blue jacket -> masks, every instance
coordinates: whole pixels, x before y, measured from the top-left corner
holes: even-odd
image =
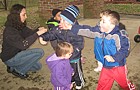
[[[72,30],[60,30],[59,27],[54,27],[56,28],[52,28],[54,29],[50,31],[46,33],[45,33],[42,35],[40,36],[44,39],[42,40],[48,41],[57,40],[59,42],[63,41],[71,43],[73,45],[74,51],[70,59],[71,61],[76,60],[81,58],[81,52],[84,47],[84,41],[83,37],[75,34],[72,34],[74,33],[70,31]]]
[[[73,70],[69,62],[69,59],[65,60],[67,59],[60,59],[60,58],[55,55],[57,54],[53,54],[49,56],[46,60],[46,62],[50,70],[51,74],[51,83],[56,87],[57,86],[61,87],[65,87],[65,90],[70,90],[71,79],[73,71]]]
[[[127,57],[129,53],[130,43],[125,30],[119,30],[119,28],[120,27],[116,26],[115,27],[111,32],[107,34],[108,33],[104,33],[100,31],[100,27],[98,25],[94,27],[91,27],[87,25],[75,25],[73,26],[71,31],[76,34],[88,37],[90,38],[94,38],[94,49],[95,57],[98,61],[102,62],[104,67],[109,68],[115,67],[118,66],[124,66],[126,62],[126,57]],[[109,55],[112,56],[115,61],[116,62],[108,62],[104,57],[105,55]]]

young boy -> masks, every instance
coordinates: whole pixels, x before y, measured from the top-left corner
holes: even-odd
[[[120,30],[126,30],[125,25],[120,22],[120,14],[119,16],[118,12],[116,12],[112,11],[114,14],[115,15],[116,15],[116,19],[118,20],[119,24],[118,23],[119,29]],[[102,21],[102,16],[105,15],[109,14],[111,11],[111,10],[109,9],[105,10],[103,10],[100,14],[100,18]],[[102,64],[99,60],[98,63],[98,67],[93,70],[97,72],[101,71],[101,70],[103,66],[103,62]],[[99,25],[100,27],[100,24]],[[115,13],[116,13],[116,14],[115,14]]]
[[[61,17],[61,18],[60,22],[59,27],[53,28],[56,30],[53,30],[44,34],[40,37],[40,40],[46,41],[50,41],[55,40],[57,39],[58,42],[63,41],[71,43],[73,45],[74,51],[71,57],[70,58],[70,63],[72,67],[74,70],[74,74],[72,78],[72,82],[76,84],[76,89],[81,89],[84,84],[84,80],[82,71],[81,56],[82,49],[84,48],[84,40],[82,36],[79,36],[72,33],[70,29],[68,29],[70,25],[71,26],[74,25],[76,22],[76,17],[78,16],[79,12],[78,7],[74,6],[75,5],[71,5],[66,8],[66,9],[62,11],[60,15]]]
[[[78,25],[73,25],[71,31],[76,34],[92,38],[94,38],[94,51],[96,59],[103,63],[103,67],[101,71],[98,83],[97,90],[111,90],[114,80],[115,81],[125,90],[130,90],[130,84],[128,84],[128,82],[126,72],[126,59],[129,54],[130,42],[127,36],[127,34],[125,30],[120,30],[118,25],[119,23],[117,17],[119,17],[119,15],[117,12],[113,11],[112,11],[107,14],[104,14],[101,19],[100,24],[100,26],[92,27],[85,25],[82,26]],[[133,89],[134,90],[134,86]]]
[[[62,10],[58,9],[53,9],[52,12],[52,16],[54,16],[50,18],[46,23],[46,24],[48,27],[49,31],[53,29],[55,27],[59,25],[60,21],[60,14]],[[50,41],[52,47],[54,50],[57,45],[57,40],[52,40],[54,41]]]
[[[58,25],[60,21],[60,14],[62,10],[58,9],[53,9],[52,12],[52,16],[54,16],[50,18],[46,23],[46,25],[47,25],[49,30],[51,30],[53,27],[58,26]]]
[[[51,83],[53,84],[54,88],[54,90],[72,90],[70,89],[74,86],[71,83],[71,78],[73,73],[74,73],[72,68],[69,62],[69,58],[71,57],[73,50],[73,46],[69,43],[65,42],[61,42],[60,44],[59,42],[55,50],[55,51],[56,52],[51,55],[46,59],[46,62],[50,70],[51,74]]]
[[[98,72],[102,70],[103,64],[99,61],[97,59],[97,62],[98,66],[93,70],[96,72]],[[101,13],[100,11],[100,20],[102,20],[102,16],[109,13],[110,12],[112,11],[109,9],[105,10],[104,9]],[[96,25],[100,26],[100,22]]]

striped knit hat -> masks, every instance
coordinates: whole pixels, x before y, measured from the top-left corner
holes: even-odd
[[[73,5],[70,5],[62,11],[60,15],[62,18],[71,24],[74,24],[75,20],[79,14],[80,12],[79,13],[79,8],[77,6]]]

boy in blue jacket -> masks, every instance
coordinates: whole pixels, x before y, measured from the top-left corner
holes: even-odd
[[[55,53],[54,53],[47,58],[46,61],[47,64],[50,70],[51,74],[51,83],[53,84],[54,88],[54,90],[71,90],[72,86],[73,88],[73,84],[71,84],[71,82],[72,74],[74,73],[72,68],[69,62],[69,58],[71,57],[73,50],[73,46],[69,43],[65,42],[61,42],[60,44],[59,42],[55,50]]]
[[[92,38],[94,38],[94,48],[95,58],[99,61],[103,63],[103,67],[101,71],[99,79],[97,89],[95,90],[111,90],[113,83],[115,80],[123,89],[124,90],[135,90],[135,87],[131,85],[127,78],[126,71],[127,73],[126,66],[126,59],[129,54],[130,44],[126,30],[120,30],[119,25],[119,18],[118,20],[119,15],[118,13],[114,11],[110,11],[110,12],[103,15],[101,19],[100,24],[94,27],[92,27],[85,25],[74,25],[71,27],[69,28],[72,28],[71,31],[76,34]]]

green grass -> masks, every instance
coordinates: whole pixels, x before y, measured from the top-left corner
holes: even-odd
[[[7,11],[1,11],[0,14],[0,27],[4,26],[5,20],[6,22]]]
[[[109,9],[114,10],[120,13],[129,14],[140,14],[140,4],[107,4],[105,5],[106,9]]]

